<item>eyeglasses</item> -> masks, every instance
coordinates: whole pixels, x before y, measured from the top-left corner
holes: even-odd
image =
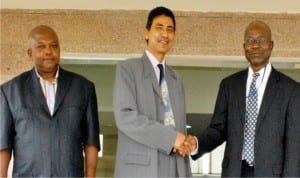
[[[254,44],[255,43],[259,45],[263,45],[271,41],[272,40],[269,40],[263,37],[260,37],[256,39],[254,38],[246,38],[244,42],[246,44],[244,45],[249,45],[249,46]]]

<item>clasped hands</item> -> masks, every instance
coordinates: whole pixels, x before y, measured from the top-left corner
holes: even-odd
[[[173,148],[173,152],[178,154],[183,157],[190,155],[192,151],[196,149],[197,145],[197,142],[193,135],[187,135],[187,136],[179,132],[178,131],[176,138]]]

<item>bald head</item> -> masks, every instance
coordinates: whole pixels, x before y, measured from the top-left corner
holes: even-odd
[[[58,41],[58,37],[56,33],[50,26],[44,25],[40,25],[35,27],[30,31],[30,32],[28,36],[28,38],[29,40],[36,37],[35,36],[35,35],[40,34],[49,34],[53,35]]]
[[[271,31],[270,27],[264,22],[262,21],[254,21],[250,23],[247,27],[244,34],[244,38],[247,38],[247,35],[249,31],[259,29],[265,31],[266,37],[270,40],[272,40]]]

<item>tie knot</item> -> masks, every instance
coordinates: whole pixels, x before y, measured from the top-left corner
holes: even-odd
[[[163,71],[163,65],[161,64],[159,64],[157,65],[161,72]]]
[[[259,73],[253,73],[253,79],[255,80],[261,75]]]

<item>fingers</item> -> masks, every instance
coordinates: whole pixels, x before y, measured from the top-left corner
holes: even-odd
[[[184,134],[180,133],[178,133],[176,139],[174,146],[173,152],[178,154],[183,157],[190,155],[192,151],[196,149],[197,145],[197,142],[193,135],[189,135],[185,136]]]
[[[191,152],[196,149],[197,145],[197,142],[194,136],[190,135],[186,136],[186,138],[184,142],[184,144],[187,148],[189,151],[190,152]]]
[[[186,136],[182,133],[178,132],[176,136],[176,138],[175,142],[173,146],[173,152],[179,153],[180,155],[184,155],[186,151],[185,152],[185,148],[182,147],[183,144],[185,140]]]
[[[184,145],[183,143],[182,145],[174,150],[176,153],[183,157],[187,156],[188,154],[189,156],[189,151],[188,150]]]
[[[183,143],[185,141],[186,137],[183,133],[177,132],[176,139],[173,147],[176,148],[180,147]]]

